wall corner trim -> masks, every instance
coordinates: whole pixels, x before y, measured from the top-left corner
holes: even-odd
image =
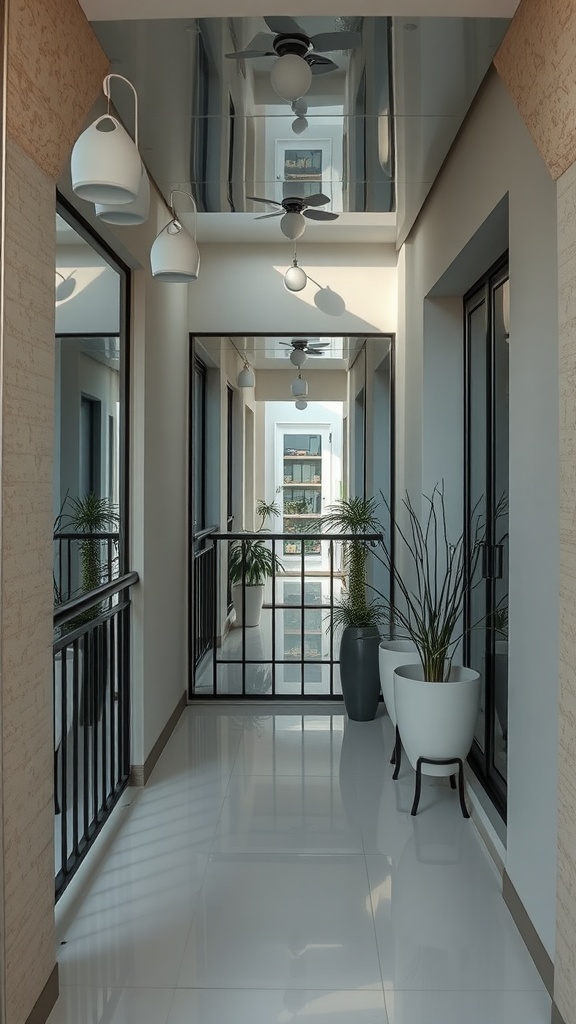
[[[134,765],[131,767],[130,786],[141,787],[145,786],[159,758],[178,722],[182,713],[187,705],[187,694],[185,690],[179,700],[151,751],[143,765]]]
[[[49,978],[26,1021],[26,1024],[45,1024],[59,996],[58,963],[53,968]]]
[[[553,1000],[551,1010],[551,1024],[565,1024],[564,1018],[562,1016],[555,1002]]]
[[[504,871],[503,876],[502,895],[505,902],[551,998],[553,997],[554,983],[554,965],[541,940],[520,898],[506,871]],[[563,1024],[561,1016],[554,1018],[554,1007],[551,1015],[553,1024]]]

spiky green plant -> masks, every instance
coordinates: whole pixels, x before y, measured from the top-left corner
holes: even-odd
[[[388,503],[383,499],[390,516],[391,532],[399,538],[405,552],[408,572],[413,580],[413,587],[407,583],[396,560],[392,561],[389,544],[383,540],[376,555],[391,573],[401,601],[393,605],[385,595],[379,594],[387,607],[390,620],[396,623],[396,635],[401,634],[411,639],[417,648],[425,680],[440,682],[448,679],[456,646],[469,630],[461,623],[466,597],[481,581],[473,582],[485,535],[485,519],[473,509],[467,531],[461,532],[453,541],[449,540],[443,482],[434,487],[431,496],[423,495],[424,512],[421,518],[407,494],[402,503],[407,517],[407,526],[402,528]]]
[[[246,538],[234,541],[229,545],[228,562],[228,568],[229,578],[232,585],[241,584],[244,577],[246,586],[254,586],[263,585],[267,579],[283,569],[282,563],[262,539],[254,534],[247,534]],[[281,516],[281,510],[275,502],[267,503],[261,499],[256,503],[256,512],[261,521],[256,534],[264,532],[264,525],[267,518]]]
[[[343,546],[343,558],[346,575],[346,592],[339,600],[334,609],[332,620],[335,625],[345,627],[365,627],[376,626],[381,622],[386,610],[382,602],[376,598],[369,600],[367,594],[367,563],[371,542],[359,539],[345,542]],[[322,526],[328,530],[351,535],[382,534],[382,526],[377,516],[378,502],[376,498],[364,498],[357,496],[339,499],[332,505],[328,507],[322,519]]]
[[[97,588],[102,582],[102,561],[100,555],[100,543],[96,534],[114,530],[119,524],[119,511],[107,498],[98,498],[93,492],[76,498],[66,498],[59,517],[59,526],[78,533],[85,533],[89,536],[79,544],[79,552],[82,588],[86,593]]]

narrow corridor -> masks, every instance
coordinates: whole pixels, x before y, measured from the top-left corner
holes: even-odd
[[[349,723],[332,705],[282,708],[198,705],[186,709],[145,790],[127,790],[111,824],[83,868],[59,904],[58,952],[61,994],[48,1024],[283,1024],[309,1020],[317,1024],[544,1024],[550,1019],[550,1000],[500,895],[499,877],[472,824],[461,817],[456,796],[443,779],[425,781],[418,817],[410,818],[414,774],[406,763],[397,784],[390,779],[391,725],[386,716],[369,723]]]

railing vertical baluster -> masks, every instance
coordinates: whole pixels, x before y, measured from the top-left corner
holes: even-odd
[[[276,541],[272,538],[272,561],[273,565],[272,584],[272,630],[271,645],[272,667],[272,695],[276,694],[276,583],[277,581],[275,563],[276,555]]]
[[[90,667],[91,671],[90,688],[91,725],[92,753],[92,813],[94,822],[98,820],[99,798],[99,761],[98,738],[98,674],[99,666],[97,636],[93,631],[89,634],[91,641],[91,650]]]
[[[78,639],[72,644],[72,677],[73,681],[72,696],[72,724],[73,746],[72,808],[73,820],[73,848],[74,856],[78,858],[79,850],[79,794],[78,787],[79,765],[79,696]],[[68,648],[64,648],[63,653],[67,652]]]
[[[333,637],[334,621],[333,615],[334,607],[334,542],[331,538],[329,542],[329,557],[330,579],[330,598],[329,602],[330,608],[329,612],[330,620],[330,627],[329,631],[330,635],[330,695],[334,697],[334,641]]]
[[[116,771],[116,748],[118,740],[118,727],[117,714],[118,704],[116,696],[117,687],[116,644],[116,617],[114,616],[109,620],[110,624],[110,650],[109,659],[110,681],[110,728],[111,732],[110,755],[110,770],[111,790],[114,795],[117,786]]]
[[[68,858],[68,804],[67,781],[68,769],[67,746],[67,699],[68,681],[66,648],[63,649],[61,660],[61,675],[60,714],[61,729],[60,734],[60,750],[61,782],[60,786],[61,842],[61,862],[65,871]]]
[[[88,659],[90,650],[89,634],[85,633],[82,638],[83,644],[82,649],[83,653],[81,703],[81,712],[83,732],[83,791],[84,843],[88,843],[89,835],[90,809],[90,789],[89,785],[90,767],[90,758],[89,707],[88,699],[89,691],[89,663]]]
[[[105,621],[100,628],[100,676],[101,696],[100,700],[101,706],[101,736],[102,742],[101,765],[102,790],[101,807],[105,809],[108,798],[108,786],[107,782],[108,766],[108,719],[107,706],[108,684],[108,663],[107,659],[108,645],[107,641],[108,621]]]
[[[304,662],[305,650],[305,543],[303,537],[300,542],[301,548],[301,639],[301,648],[300,652],[301,660],[301,694],[303,697],[305,688],[304,682],[305,678],[305,666]]]
[[[242,589],[242,663],[241,667],[242,689],[242,696],[246,696],[246,603],[246,541],[242,539],[242,577],[241,581]]]
[[[213,695],[216,695],[218,687],[218,677],[217,673],[218,669],[217,650],[218,609],[219,591],[219,563],[218,554],[215,548],[215,552],[212,577],[213,584],[214,629],[213,638],[213,663],[212,667],[213,683]],[[221,547],[217,550],[221,551]]]

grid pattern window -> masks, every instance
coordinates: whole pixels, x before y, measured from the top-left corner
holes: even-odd
[[[298,534],[309,532],[319,532],[322,507],[322,436],[317,433],[302,433],[296,434],[286,433],[284,437],[283,454],[283,491],[282,500],[284,532]],[[301,554],[301,541],[284,541],[283,551],[285,555]],[[304,541],[304,554],[319,554],[321,549],[320,541]]]

